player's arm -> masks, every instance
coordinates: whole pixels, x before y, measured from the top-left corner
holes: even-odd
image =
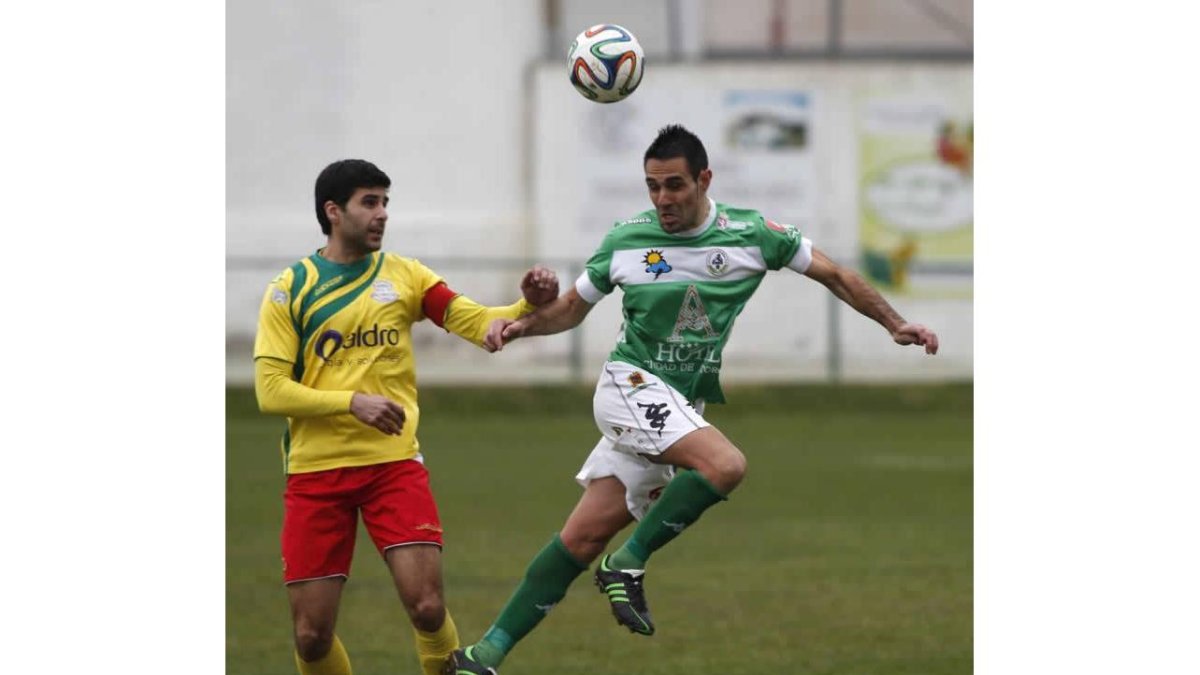
[[[512,305],[496,307],[482,305],[465,296],[456,294],[442,282],[427,291],[423,303],[423,310],[428,317],[445,329],[473,343],[491,351],[484,342],[491,322],[500,319],[514,320],[533,311],[539,306],[550,302],[558,295],[558,279],[553,271],[536,265],[526,272],[520,284],[523,297]]]
[[[838,265],[815,247],[812,251],[812,261],[802,273],[823,284],[838,298],[862,314],[874,320],[886,329],[897,344],[904,345],[914,344],[924,346],[927,354],[936,354],[938,347],[938,339],[935,333],[922,325],[909,323],[867,282],[858,274],[851,269]]]
[[[483,346],[491,351],[498,351],[506,344],[520,337],[556,334],[576,327],[583,321],[594,305],[583,298],[576,289],[573,287],[557,299],[518,319],[503,319],[492,322]]]
[[[262,357],[255,360],[255,390],[260,410],[265,413],[284,415],[294,418],[318,417],[350,413],[364,423],[374,427],[387,434],[399,435],[402,431],[406,416],[403,407],[385,396],[353,391],[331,390],[320,390],[303,385],[292,378],[292,363],[268,357]]]

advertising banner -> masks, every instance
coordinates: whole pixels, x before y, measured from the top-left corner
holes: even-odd
[[[876,284],[892,292],[924,297],[967,297],[971,296],[973,245],[973,129],[970,77],[956,84],[941,82],[935,86],[927,82],[915,84],[907,92],[891,83],[871,89],[862,97],[859,112],[859,216],[862,271]]]

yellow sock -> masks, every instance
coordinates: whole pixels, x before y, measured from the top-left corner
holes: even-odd
[[[296,665],[301,675],[352,675],[352,672],[348,655],[336,634],[333,639],[333,644],[329,652],[322,658],[316,661],[307,662],[300,658],[299,653],[295,654]]]
[[[457,629],[447,609],[443,625],[435,632],[425,632],[414,628],[418,656],[424,675],[439,675],[446,660],[454,650],[460,646]]]

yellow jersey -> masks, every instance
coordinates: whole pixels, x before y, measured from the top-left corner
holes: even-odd
[[[336,400],[334,413],[289,417],[282,445],[286,473],[301,473],[409,459],[419,455],[419,443],[416,434],[420,419],[411,335],[411,325],[425,318],[422,303],[425,293],[443,279],[417,260],[377,251],[361,261],[349,264],[334,263],[315,253],[285,270],[270,283],[262,300],[254,351],[255,360],[270,359],[291,364],[292,379],[308,389],[345,394]],[[403,406],[407,417],[401,435],[388,435],[356,419],[348,410],[353,392],[384,395]],[[451,310],[461,310],[457,321],[446,320],[446,328],[479,344],[491,319],[503,315],[513,319],[533,308],[523,301],[507,308],[483,308],[460,296],[451,303]]]

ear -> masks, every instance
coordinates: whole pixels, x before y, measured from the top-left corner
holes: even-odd
[[[702,192],[706,192],[711,182],[712,176],[712,170],[707,168],[700,172],[697,181]]]
[[[324,212],[332,227],[333,226],[340,225],[340,217],[341,213],[340,209],[334,201],[328,199],[323,206]]]

